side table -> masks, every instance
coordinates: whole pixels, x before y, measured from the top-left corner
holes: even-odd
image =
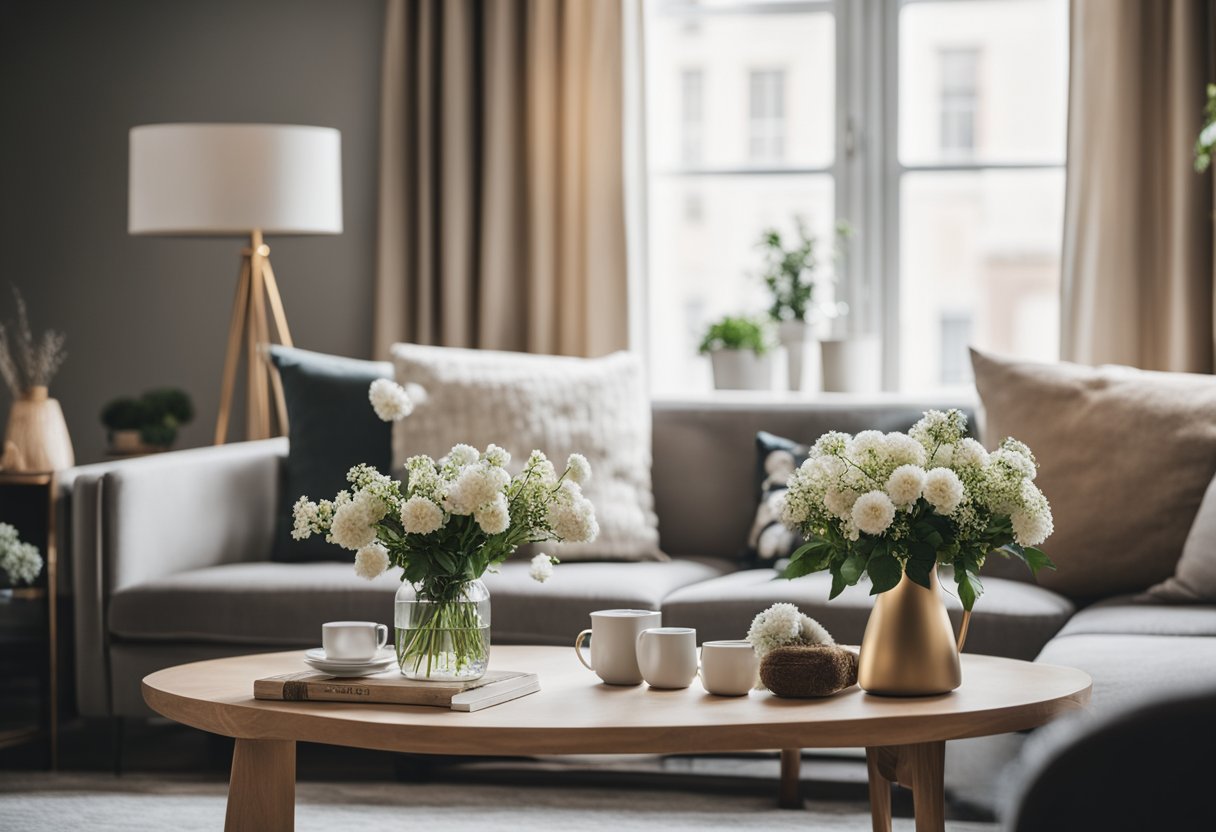
[[[37,678],[38,716],[36,723],[28,725],[17,724],[0,727],[0,749],[45,739],[51,770],[58,768],[60,661],[60,618],[57,527],[58,483],[54,473],[21,473],[0,471],[0,521],[16,527],[22,539],[37,546],[44,560],[44,569],[36,582],[29,586],[0,588],[0,642],[5,644],[5,662],[23,663],[26,656],[36,657],[34,665]],[[16,681],[23,675],[18,668],[5,668],[12,673],[4,680],[14,696],[20,695]]]

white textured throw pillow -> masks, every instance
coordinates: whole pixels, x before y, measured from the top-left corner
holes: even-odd
[[[591,544],[547,544],[544,549],[562,560],[666,560],[659,548],[651,480],[651,414],[639,358],[624,352],[594,359],[398,344],[391,349],[398,383],[424,387],[427,397],[408,418],[394,424],[392,465],[398,470],[411,455],[426,454],[438,458],[459,442],[482,448],[494,442],[512,453],[512,469],[517,471],[534,447],[546,453],[560,470],[570,452],[584,453],[592,467],[593,476],[583,491],[594,504],[600,528],[599,538]]]

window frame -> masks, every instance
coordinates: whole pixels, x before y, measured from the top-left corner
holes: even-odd
[[[949,0],[724,0],[711,6],[671,3],[662,14],[692,18],[736,14],[750,15],[828,12],[835,18],[835,138],[831,164],[819,166],[794,164],[746,165],[718,168],[703,165],[643,170],[648,191],[651,178],[738,175],[796,176],[806,174],[828,175],[833,179],[835,220],[846,220],[858,231],[844,242],[845,266],[838,278],[837,297],[849,305],[846,334],[878,334],[882,341],[882,388],[888,391],[900,390],[901,298],[901,204],[904,175],[922,173],[975,173],[992,170],[1064,170],[1066,161],[985,161],[964,157],[933,163],[904,163],[899,156],[899,104],[900,20],[903,7],[926,2],[956,2]],[[649,310],[650,274],[641,281],[643,297],[630,303],[635,311]],[[641,330],[648,331],[650,320],[642,319]]]

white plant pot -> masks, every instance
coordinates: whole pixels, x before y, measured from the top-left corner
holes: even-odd
[[[823,374],[823,391],[828,392],[857,393],[872,393],[881,391],[881,340],[875,336],[858,336],[850,338],[825,340],[820,343]]]
[[[723,349],[710,352],[715,389],[722,390],[738,389],[745,390],[766,390],[771,388],[772,380],[772,363],[770,354],[758,356],[750,350],[729,350]]]
[[[815,345],[812,327],[807,322],[799,320],[782,321],[778,326],[778,337],[787,354],[787,374],[788,390],[798,391],[803,390],[807,366],[814,358],[808,355],[809,348]]]

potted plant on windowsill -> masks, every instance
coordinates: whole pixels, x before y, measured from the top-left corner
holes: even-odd
[[[761,277],[771,296],[768,315],[777,325],[778,339],[787,352],[788,388],[793,391],[802,390],[807,347],[815,341],[814,334],[816,303],[815,293],[817,281],[832,279],[818,274],[820,264],[816,256],[818,243],[801,216],[795,216],[797,239],[788,249],[785,237],[775,227],[763,230],[758,246],[764,251],[765,265]],[[851,227],[841,221],[836,228],[838,244],[851,236]],[[838,259],[842,253],[837,245],[832,260]]]
[[[733,389],[763,390],[771,388],[772,370],[769,339],[763,322],[749,317],[727,315],[708,327],[699,348],[700,354],[709,355],[712,363],[715,390]]]

